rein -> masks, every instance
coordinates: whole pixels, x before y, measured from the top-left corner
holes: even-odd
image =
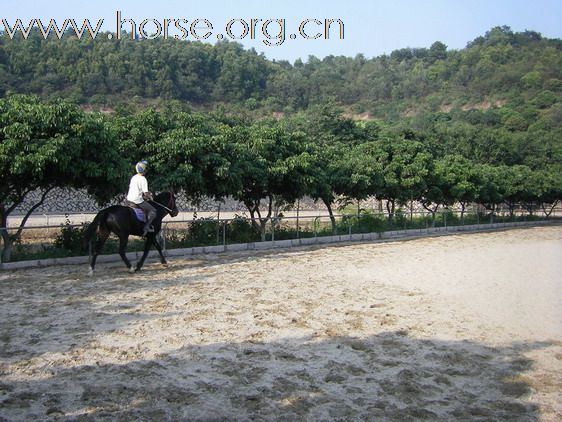
[[[166,210],[171,213],[173,210],[170,208],[162,204],[161,203],[154,200],[151,201],[160,206]],[[170,193],[169,205],[171,206],[172,201],[173,197],[174,196]]]

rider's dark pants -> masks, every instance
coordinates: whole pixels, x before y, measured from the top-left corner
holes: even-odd
[[[147,221],[145,227],[149,227],[156,216],[156,210],[152,205],[145,201],[136,205],[143,210],[147,213]]]

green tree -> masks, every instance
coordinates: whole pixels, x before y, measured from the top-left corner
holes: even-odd
[[[479,185],[479,181],[472,162],[459,155],[447,155],[442,158],[435,160],[427,185],[427,189],[423,201],[427,204],[431,204],[451,206],[456,203],[460,204],[461,208],[461,220],[464,216],[464,214],[467,204],[474,202],[477,198]]]
[[[501,179],[503,183],[503,198],[504,202],[508,207],[511,216],[513,216],[516,205],[522,205],[532,214],[534,205],[538,204],[540,198],[542,193],[542,183],[538,172],[533,172],[529,167],[522,165],[515,165],[513,166],[500,166],[497,168]]]
[[[537,180],[540,184],[540,195],[538,199],[541,207],[546,216],[550,216],[554,209],[562,200],[562,166],[558,165],[552,165],[548,167],[540,170],[535,170],[536,176],[535,180]]]
[[[405,139],[393,139],[389,138],[383,140],[382,146],[384,153],[380,155],[381,163],[383,170],[383,185],[380,193],[378,197],[385,200],[390,221],[393,217],[397,203],[405,203],[411,200],[421,200],[427,188],[427,177],[430,171],[431,165],[431,155],[420,141]]]
[[[232,175],[233,145],[229,141],[229,126],[221,125],[208,116],[200,113],[179,113],[175,118],[170,130],[161,133],[146,143],[145,148],[147,156],[153,164],[154,172],[153,182],[155,186],[176,191],[183,191],[191,200],[198,201],[204,196],[212,197],[218,200],[222,199],[233,191],[236,185]]]
[[[0,227],[5,228],[10,214],[34,191],[40,191],[40,199],[28,209],[15,235],[11,237],[6,230],[2,228],[2,237],[4,244],[2,260],[6,261],[10,259],[12,241],[19,237],[29,217],[46,199],[49,192],[56,188],[68,187],[86,190],[102,203],[107,201],[118,193],[125,179],[125,164],[121,156],[118,144],[110,134],[102,117],[95,115],[86,115],[75,106],[64,102],[44,103],[35,97],[19,96],[13,96],[0,100],[0,167],[2,183],[0,187],[0,207],[2,211]]]
[[[309,175],[308,193],[315,201],[321,200],[328,210],[334,233],[336,229],[336,221],[333,209],[335,200],[338,195],[359,199],[365,198],[363,194],[357,197],[360,182],[358,174],[354,175],[356,184],[354,193],[351,179],[352,173],[356,170],[353,164],[349,164],[349,159],[361,160],[363,164],[362,171],[366,172],[370,164],[365,162],[365,158],[353,153],[353,149],[358,145],[378,139],[380,132],[379,126],[373,122],[361,125],[351,119],[342,116],[342,110],[332,103],[314,106],[305,112],[289,120],[289,125],[302,132],[306,132],[307,140],[313,172]],[[375,176],[370,174],[365,176],[369,178]]]
[[[311,157],[306,147],[306,140],[304,134],[300,132],[290,132],[277,122],[261,122],[253,125],[247,130],[247,136],[238,136],[238,141],[236,147],[236,155],[238,159],[234,164],[233,174],[237,177],[238,188],[233,193],[234,198],[244,203],[250,214],[254,227],[261,232],[262,239],[265,239],[266,225],[272,216],[274,201],[281,201],[288,204],[292,204],[309,190],[311,167]]]
[[[339,178],[335,186],[336,192],[347,199],[353,199],[359,201],[364,200],[371,196],[377,196],[384,190],[384,169],[383,169],[385,153],[382,148],[379,141],[371,141],[357,145],[346,151],[337,161]]]
[[[490,210],[493,215],[498,205],[504,202],[506,182],[502,177],[501,173],[497,167],[489,164],[477,164],[475,167],[476,174],[478,175],[480,182],[478,186],[478,191],[477,202],[487,209]]]

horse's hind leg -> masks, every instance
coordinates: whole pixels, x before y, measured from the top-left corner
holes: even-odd
[[[95,244],[94,251],[91,262],[90,263],[89,275],[91,276],[93,275],[96,262],[97,258],[98,255],[101,254],[103,247],[110,233],[108,231],[104,230],[100,230]]]
[[[132,266],[126,255],[126,249],[128,241],[128,237],[126,236],[120,236],[119,250],[119,254],[121,257],[123,261],[129,270],[129,272],[132,272]]]

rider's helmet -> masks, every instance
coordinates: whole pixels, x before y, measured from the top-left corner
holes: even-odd
[[[145,173],[148,166],[148,165],[147,161],[143,160],[136,164],[135,168],[138,174],[139,173]]]

